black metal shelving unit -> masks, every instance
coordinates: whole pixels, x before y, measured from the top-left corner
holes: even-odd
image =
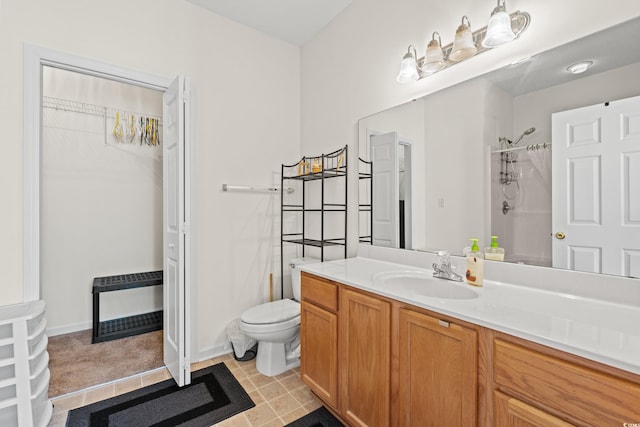
[[[364,212],[369,213],[369,218],[368,225],[369,223],[368,235],[359,235],[359,242],[372,244],[373,226],[372,218],[373,212],[373,161],[367,161],[359,157],[359,167],[358,174],[360,183],[369,179],[369,188],[368,201],[359,200],[359,216]],[[359,196],[363,193],[359,190]]]
[[[342,246],[344,250],[344,257],[347,257],[347,177],[348,147],[345,146],[333,152],[312,157],[305,156],[297,163],[290,165],[281,164],[281,221],[280,225],[281,235],[281,295],[283,295],[284,285],[284,243],[298,244],[302,246],[302,256],[305,256],[305,247],[315,247],[320,249],[320,260],[324,261],[326,247]],[[327,202],[326,187],[326,181],[335,179],[342,178],[344,182],[344,200],[339,203],[333,203]],[[325,228],[325,218],[328,214],[333,215],[344,214],[344,235],[328,237]],[[305,227],[307,215],[320,215],[320,224],[319,239],[308,238]],[[284,233],[284,217],[285,213],[296,213],[301,216],[299,233]],[[306,201],[306,193],[312,190],[307,187],[313,185],[319,185],[320,205],[316,208],[308,208]],[[301,195],[289,196],[289,198],[296,197],[296,203],[291,203],[286,199],[285,182],[296,181],[301,182]]]

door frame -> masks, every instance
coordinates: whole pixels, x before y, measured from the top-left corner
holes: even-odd
[[[404,148],[405,178],[409,180],[405,182],[405,193],[408,193],[408,204],[405,197],[405,249],[414,249],[412,236],[413,234],[413,204],[414,200],[413,183],[414,179],[413,164],[413,142],[410,140],[399,137],[398,146]]]
[[[37,46],[25,44],[23,49],[23,222],[23,301],[27,302],[41,299],[42,295],[40,276],[40,224],[42,115],[41,110],[42,88],[42,66],[48,66],[165,92],[174,79],[153,75],[69,54],[59,52]],[[185,160],[189,165],[190,173],[185,178],[185,191],[189,194],[188,207],[190,214],[190,231],[185,249],[185,282],[187,299],[185,303],[185,317],[190,318],[191,330],[187,337],[187,346],[196,332],[194,320],[195,319],[194,298],[195,259],[193,255],[195,223],[194,211],[195,200],[193,191],[195,164],[194,147],[192,143],[187,142],[185,148]],[[185,124],[191,134],[193,122]],[[188,102],[193,102],[191,97]]]

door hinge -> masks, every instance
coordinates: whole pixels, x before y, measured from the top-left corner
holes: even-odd
[[[182,233],[186,235],[189,234],[190,230],[190,226],[188,222],[184,222],[182,226]]]
[[[186,372],[189,372],[190,370],[190,366],[189,359],[185,357],[183,360],[184,365],[183,365]]]
[[[190,91],[188,90],[184,90],[183,93],[183,99],[185,102],[189,100],[190,96]]]

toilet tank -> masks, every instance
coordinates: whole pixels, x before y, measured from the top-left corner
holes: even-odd
[[[300,293],[301,287],[301,278],[299,266],[306,264],[310,264],[322,262],[319,259],[311,257],[303,257],[301,258],[296,258],[289,260],[289,265],[291,273],[293,296],[296,301],[300,301],[301,299]]]

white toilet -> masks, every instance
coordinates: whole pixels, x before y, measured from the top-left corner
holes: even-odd
[[[265,376],[275,376],[285,371],[296,367],[300,365],[299,354],[300,306],[300,274],[299,265],[320,262],[315,258],[302,257],[290,260],[291,275],[294,300],[285,299],[262,304],[251,308],[242,313],[240,327],[244,334],[258,341],[258,352],[256,360],[256,369]]]

